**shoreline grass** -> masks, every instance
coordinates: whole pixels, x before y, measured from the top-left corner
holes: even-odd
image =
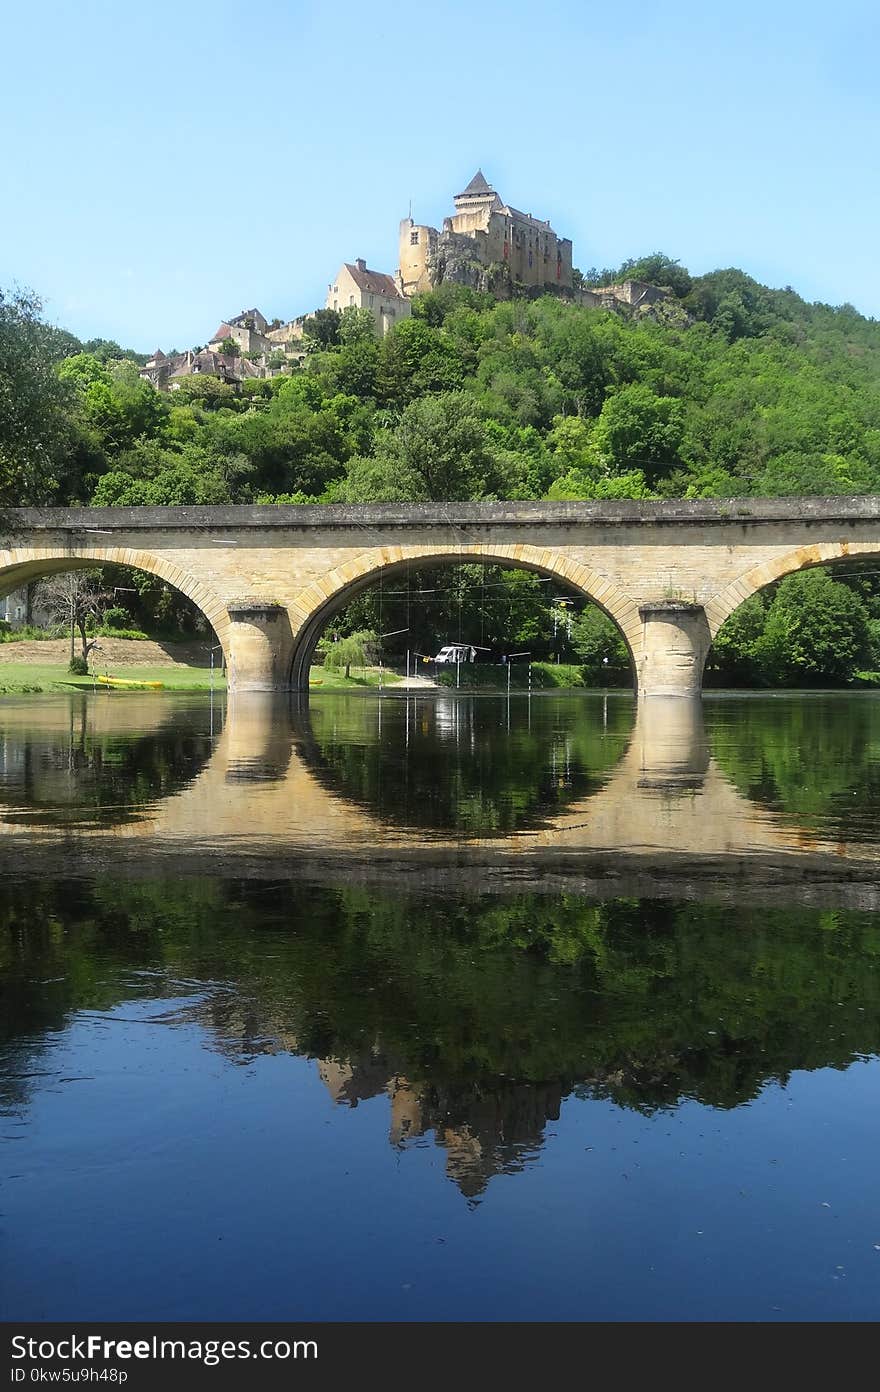
[[[0,666],[0,695],[40,694],[73,690],[94,691],[110,694],[123,694],[127,691],[139,694],[169,692],[197,692],[226,691],[227,679],[216,669],[212,680],[210,669],[179,664],[174,666],[152,665],[119,667],[114,670],[90,672],[86,677],[69,674],[65,663],[17,663],[4,661]],[[310,677],[310,687],[317,690],[353,690],[379,687],[379,673],[371,670],[361,673],[356,670],[349,679],[341,672],[321,667],[312,667]],[[145,684],[115,688],[102,686],[96,681],[97,676],[106,674],[128,682]],[[390,686],[400,681],[400,677],[386,671],[382,676],[382,684]],[[146,683],[162,682],[162,691],[157,691]]]

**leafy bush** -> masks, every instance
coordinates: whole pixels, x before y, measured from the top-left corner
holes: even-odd
[[[560,663],[536,662],[532,664],[532,685],[540,689],[562,689],[583,688],[587,683],[585,679],[585,670],[583,666]]]
[[[69,674],[79,676],[87,676],[89,671],[86,659],[79,655],[75,655],[70,661],[68,665],[68,670]]]
[[[438,667],[435,673],[435,680],[441,687],[474,690],[494,690],[503,691],[507,689],[508,675],[507,664],[493,662],[491,663],[460,663],[457,674],[455,664]],[[511,663],[510,678],[511,690],[521,691],[528,688],[528,664],[524,662]]]
[[[29,641],[41,641],[66,637],[69,631],[66,626],[55,624],[44,627],[38,627],[31,625],[24,625],[15,629],[8,627],[4,629],[0,626],[0,643],[5,643]]]
[[[129,627],[131,621],[131,617],[128,611],[123,606],[118,605],[107,608],[104,614],[104,626],[109,630],[123,630]]]
[[[122,628],[118,629],[105,623],[96,627],[92,632],[97,636],[129,640],[149,640],[149,635],[142,630],[131,628]]]

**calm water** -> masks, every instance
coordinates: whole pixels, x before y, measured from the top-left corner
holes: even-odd
[[[593,1319],[876,1320],[880,1314],[880,697],[841,695],[707,696],[702,712],[682,702],[635,704],[627,695],[478,699],[323,696],[304,706],[105,693],[95,696],[0,698],[0,1135],[2,1151],[0,1314],[7,1319]]]

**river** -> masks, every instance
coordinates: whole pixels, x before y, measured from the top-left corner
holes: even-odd
[[[3,1155],[1,1316],[17,1320],[875,1320],[880,1311],[880,696],[841,694],[708,694],[701,706],[616,693],[486,697],[321,694],[305,701],[82,693],[0,698],[0,1133]]]

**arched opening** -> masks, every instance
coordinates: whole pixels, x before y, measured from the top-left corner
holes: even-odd
[[[0,552],[0,622],[3,665],[20,666],[23,660],[65,671],[75,658],[94,673],[110,666],[178,666],[222,670],[228,653],[229,617],[224,607],[207,589],[179,567],[149,553],[105,546],[76,553],[24,547]]]
[[[416,831],[429,837],[454,835],[467,841],[491,840],[521,833],[552,830],[567,813],[589,818],[588,803],[613,778],[632,741],[637,706],[630,693],[587,693],[578,701],[507,702],[503,697],[488,699],[414,691],[391,701],[350,699],[303,702],[293,708],[296,756],[334,803],[342,801],[373,818],[378,826]],[[504,717],[505,706],[514,706],[511,725]]]
[[[521,546],[510,556],[478,546],[454,552],[425,550],[392,560],[384,553],[363,555],[354,574],[334,572],[299,600],[295,608],[308,611],[295,642],[290,672],[290,686],[305,690],[320,641],[325,634],[335,639],[364,628],[377,639],[376,656],[382,667],[404,668],[433,658],[445,647],[468,648],[467,665],[507,666],[512,658],[559,667],[586,669],[583,685],[633,687],[635,680],[633,644],[639,637],[637,610],[612,585],[590,572],[546,551]]]
[[[743,796],[775,817],[797,827],[802,849],[810,849],[824,839],[838,846],[848,839],[871,840],[875,836],[880,800],[874,749],[880,736],[880,706],[870,691],[880,692],[880,548],[873,544],[840,542],[797,549],[749,572],[722,597],[715,614],[727,614],[716,626],[706,668],[706,689],[728,688],[723,699],[710,702],[706,712],[709,744],[715,763]]]
[[[706,662],[705,686],[809,688],[844,688],[880,684],[880,548],[874,543],[841,542],[802,547],[751,569],[706,606],[713,641]]]

